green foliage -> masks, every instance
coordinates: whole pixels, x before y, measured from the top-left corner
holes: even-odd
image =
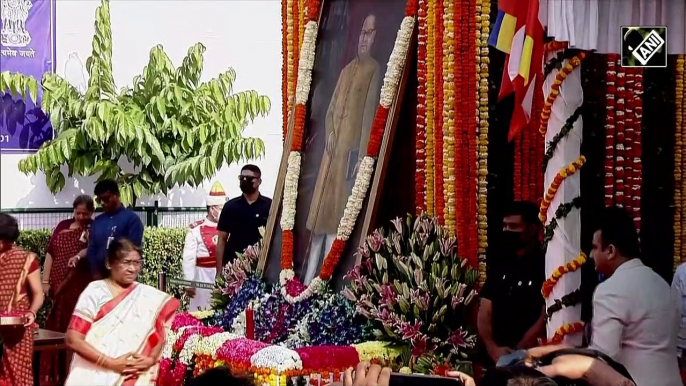
[[[92,54],[86,62],[89,79],[87,91],[82,95],[64,79],[54,74],[46,73],[40,85],[35,79],[18,73],[0,72],[0,88],[26,99],[26,92],[35,101],[39,85],[43,90],[41,108],[49,116],[56,135],[54,140],[45,143],[37,153],[29,156],[20,162],[19,169],[26,174],[45,173],[47,186],[54,194],[63,189],[66,181],[59,168],[67,164],[69,177],[75,175],[88,176],[99,174],[99,179],[112,178],[118,180],[124,204],[131,204],[141,195],[164,193],[176,185],[188,184],[195,186],[214,176],[224,163],[230,164],[263,156],[265,148],[261,139],[242,136],[243,131],[257,116],[266,116],[272,107],[269,98],[252,90],[233,93],[236,72],[231,68],[208,82],[200,83],[205,47],[199,43],[191,47],[179,67],[175,68],[160,45],[151,48],[148,64],[140,75],[134,77],[132,86],[117,90],[112,74],[112,35],[108,0],[103,0],[96,12],[95,33],[92,43]],[[118,162],[123,155],[137,170],[132,173],[123,171]]]
[[[168,278],[182,278],[182,254],[186,233],[186,229],[175,229],[148,227],[144,232],[142,249],[143,253],[143,266],[138,281],[154,287],[158,286],[158,272],[165,272]],[[42,266],[45,259],[45,252],[52,230],[25,230],[21,232],[20,237],[17,241],[17,245],[38,255]],[[50,299],[46,299],[45,303],[38,314],[37,321],[39,325],[43,326],[51,305]],[[178,298],[182,297],[183,289],[176,287],[169,287],[168,292]]]

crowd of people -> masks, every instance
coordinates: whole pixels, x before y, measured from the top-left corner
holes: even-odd
[[[598,215],[590,255],[603,279],[594,292],[592,304],[593,313],[585,349],[560,345],[539,347],[546,334],[546,308],[540,290],[545,279],[545,259],[541,247],[541,225],[536,204],[515,201],[504,214],[501,247],[490,254],[488,278],[482,290],[477,322],[482,349],[477,361],[487,367],[480,384],[487,386],[544,385],[565,385],[567,381],[594,386],[682,386],[680,371],[686,347],[686,307],[686,265],[678,268],[672,286],[640,261],[640,244],[633,220],[623,208],[611,207]],[[61,356],[47,354],[41,357],[40,385],[153,385],[159,356],[165,342],[165,330],[180,305],[177,300],[158,289],[135,282],[142,266],[143,224],[136,214],[121,204],[117,182],[103,179],[94,188],[95,202],[89,195],[78,196],[73,202],[74,218],[58,223],[49,241],[42,272],[37,255],[16,246],[20,228],[15,218],[0,213],[0,312],[4,315],[23,315],[25,326],[2,327],[3,346],[0,385],[33,386],[32,362],[35,319],[47,295],[53,303],[44,328],[65,333],[67,343],[73,354],[68,375]],[[183,253],[183,275],[187,281],[212,283],[228,261],[261,238],[258,229],[266,224],[272,200],[260,194],[261,172],[256,165],[245,165],[239,176],[241,195],[229,201],[221,184],[215,183],[207,197],[207,216],[189,226]],[[354,370],[349,368],[343,381],[344,386],[384,386],[393,384],[389,369],[362,363]],[[194,385],[245,385],[248,380],[233,375],[229,369],[221,368],[206,372],[190,382]],[[210,291],[187,287],[191,311],[206,309],[210,304]],[[447,373],[464,385],[475,386],[475,380],[462,372]],[[96,201],[103,212],[93,219]]]

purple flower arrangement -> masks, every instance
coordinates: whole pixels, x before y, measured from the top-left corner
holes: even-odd
[[[249,302],[258,299],[264,295],[267,287],[261,277],[258,274],[254,273],[245,279],[242,286],[231,298],[221,314],[221,319],[220,326],[226,331],[230,331],[236,317],[247,308]]]
[[[291,331],[298,321],[302,320],[310,311],[312,302],[319,298],[316,296],[292,304],[286,301],[282,295],[279,288],[275,288],[273,292],[261,303],[259,309],[255,314],[255,339],[272,344],[277,344],[286,341]]]

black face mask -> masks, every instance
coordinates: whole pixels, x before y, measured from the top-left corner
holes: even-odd
[[[240,183],[240,188],[242,192],[246,194],[251,194],[253,193],[258,189],[253,186],[253,181],[242,180]]]
[[[502,241],[504,250],[508,251],[512,251],[516,252],[519,251],[525,247],[525,243],[524,241],[522,232],[520,232],[505,230],[502,234]]]

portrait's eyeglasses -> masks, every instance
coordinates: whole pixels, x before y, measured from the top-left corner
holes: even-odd
[[[375,27],[374,29],[364,30],[361,31],[361,36],[366,38],[371,36],[376,30]]]
[[[240,181],[244,181],[251,182],[257,179],[256,177],[252,176],[239,175],[238,178]]]
[[[111,196],[107,195],[108,196],[97,197],[95,198],[95,202],[99,204],[101,204],[105,203],[105,204],[109,202],[111,198]]]

